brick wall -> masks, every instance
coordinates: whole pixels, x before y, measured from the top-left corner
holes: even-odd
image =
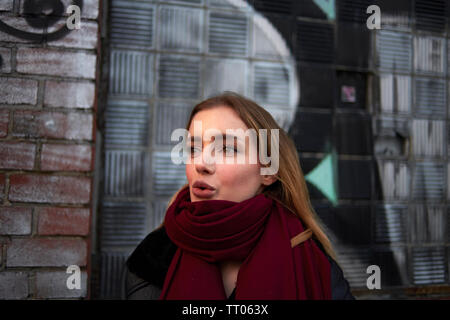
[[[99,0],[82,0],[82,27],[52,41],[29,41],[23,33],[44,33],[28,21],[26,16],[39,20],[38,12],[26,12],[24,5],[28,0],[0,0],[0,20],[17,31],[12,33],[0,28],[0,299],[89,298],[89,290],[92,208],[96,99],[97,62],[99,43]],[[78,265],[81,270],[81,289],[68,289],[66,283],[69,275],[66,271],[69,265]],[[46,31],[51,34],[65,25],[66,18],[62,16]],[[61,0],[65,8],[73,2]]]

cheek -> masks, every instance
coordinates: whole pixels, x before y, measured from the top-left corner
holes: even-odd
[[[236,164],[234,165],[224,165],[220,167],[220,178],[222,186],[226,186],[235,187],[240,189],[248,187],[248,188],[252,188],[255,186],[259,186],[260,181],[259,168],[257,165],[240,165]]]
[[[193,173],[195,168],[194,168],[193,164],[186,164],[185,167],[185,171],[186,177],[188,181],[189,184],[191,184],[192,176],[193,178]]]

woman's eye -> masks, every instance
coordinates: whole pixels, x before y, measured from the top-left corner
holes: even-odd
[[[237,148],[232,146],[223,146],[223,150],[224,150],[227,152],[233,153],[237,153]],[[231,150],[229,151],[226,150]]]
[[[190,147],[189,150],[190,150],[190,154],[193,155],[198,153],[199,151],[199,149],[194,147]]]

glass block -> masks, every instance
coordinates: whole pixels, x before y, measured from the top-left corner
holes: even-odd
[[[161,7],[159,13],[159,39],[158,39],[160,48],[164,50],[173,50],[187,52],[200,52],[202,43],[203,17],[203,10],[197,9],[170,7]]]
[[[121,100],[114,100],[110,98],[107,105],[105,115],[105,138],[104,142],[107,147],[114,145],[127,146],[143,146],[147,145],[148,137],[148,131],[149,117],[148,113],[149,107],[147,103],[143,101]]]
[[[338,258],[338,262],[342,269],[345,278],[349,283],[351,288],[354,289],[360,288],[361,289],[367,289],[367,279],[369,275],[366,272],[368,266],[372,265],[372,253],[369,248],[353,249],[347,248],[344,250],[340,250],[337,254]]]
[[[427,247],[425,248],[412,248],[412,279],[415,285],[437,284],[446,282],[446,267],[445,252],[443,247]]]
[[[379,243],[391,243],[406,242],[406,236],[405,220],[407,216],[408,211],[408,207],[404,205],[386,204],[377,205],[375,211],[375,241]]]
[[[319,68],[302,65],[298,67],[298,73],[300,80],[300,105],[306,107],[313,107],[330,109],[334,106],[334,102],[336,87],[336,73],[334,69],[328,68]]]
[[[101,214],[101,218],[102,222],[101,227],[101,242],[103,248],[110,247],[127,246],[134,247],[138,245],[141,240],[145,237],[146,215],[146,207],[145,203],[133,202],[120,202],[106,201],[102,203]]]
[[[372,191],[372,164],[370,161],[360,160],[338,160],[339,194],[339,199],[370,199]]]
[[[253,0],[253,4],[255,9],[259,11],[264,12],[283,14],[290,15],[293,11],[293,0]]]
[[[204,88],[204,94],[205,98],[221,93],[224,91],[232,91],[240,94],[247,95],[248,79],[247,61],[243,60],[229,59],[207,59],[206,62]]]
[[[395,1],[387,0],[378,0],[377,5],[382,9],[381,29],[384,30],[388,29],[392,30],[396,30],[409,31],[411,27],[412,23],[411,15],[412,15],[411,9],[413,2],[409,0],[399,0]]]
[[[243,56],[247,55],[248,49],[248,19],[245,15],[236,13],[216,12],[210,12],[209,16],[208,35],[209,52],[212,53],[238,55]]]
[[[191,110],[193,106],[187,103],[173,102],[158,102],[156,112],[156,121],[155,126],[156,130],[155,139],[155,143],[159,145],[173,145],[178,144],[179,141],[171,141],[171,136],[173,131],[180,128],[185,129]]]
[[[414,39],[414,59],[415,71],[423,73],[444,74],[444,69],[445,41],[443,38],[439,38],[426,36],[416,36]]]
[[[445,33],[446,15],[446,0],[416,0],[414,8],[415,8],[416,26],[418,30],[429,31],[437,33]]]
[[[121,299],[121,283],[122,276],[124,269],[126,260],[129,254],[125,252],[119,252],[112,250],[106,250],[101,253],[100,260],[100,299]]]
[[[258,57],[275,60],[283,60],[287,59],[291,55],[290,50],[286,41],[282,36],[277,28],[266,17],[259,15],[253,15],[253,54]]]
[[[153,209],[150,221],[150,230],[152,231],[159,227],[164,220],[165,214],[168,207],[168,203],[170,199],[170,197],[165,200],[167,201],[162,201],[162,199],[158,198],[158,200],[152,202],[152,207]]]
[[[382,70],[396,71],[411,72],[412,60],[412,44],[411,35],[408,34],[390,31],[381,30],[377,31],[376,40],[376,65]]]
[[[166,196],[170,197],[184,185],[187,181],[185,171],[185,164],[176,164],[172,161],[171,156],[171,152],[161,151],[154,151],[152,155],[153,156],[152,167],[152,172],[153,192],[155,196]]]
[[[338,13],[338,17],[339,21],[362,24],[365,26],[368,16],[366,12],[367,8],[373,3],[373,1],[367,0],[343,0],[339,1],[336,1],[336,4]]]
[[[326,152],[325,148],[327,145],[331,145],[332,127],[332,115],[330,114],[321,113],[297,112],[294,123],[289,133],[297,147],[301,152]]]
[[[147,97],[152,94],[153,80],[153,55],[146,53],[121,50],[111,50],[111,57],[109,75],[109,93],[112,94],[125,96],[126,95],[130,96]]]
[[[412,123],[413,149],[413,153],[418,156],[436,156],[443,157],[445,148],[446,141],[445,128],[445,121],[434,121],[428,120],[414,119]]]
[[[280,105],[282,106],[291,105],[290,97],[291,93],[294,89],[291,83],[294,84],[290,70],[285,66],[281,64],[261,63],[255,63],[253,67],[253,96],[256,101],[262,104]]]
[[[297,52],[296,59],[302,61],[306,61],[322,63],[333,63],[335,55],[334,42],[334,29],[332,25],[320,23],[301,21],[297,21]]]
[[[407,263],[406,258],[406,252],[405,248],[400,247],[396,248],[395,247],[389,248],[378,249],[374,252],[373,263],[380,267],[381,277],[381,288],[385,289],[389,287],[404,285],[408,285]],[[369,275],[367,273],[367,278]]]
[[[444,198],[445,182],[445,176],[444,169],[443,165],[439,163],[429,162],[417,162],[414,170],[413,179],[413,197],[416,199],[429,200],[438,200]]]
[[[416,243],[445,242],[446,211],[444,207],[440,206],[424,205],[416,205],[411,207],[411,211],[409,217],[409,233],[411,243]]]
[[[104,195],[111,196],[119,196],[140,197],[144,195],[144,189],[146,180],[145,175],[146,157],[144,152],[137,151],[105,150],[105,169]]]
[[[385,113],[410,113],[411,103],[411,76],[388,74],[381,74],[379,83],[380,93],[380,101],[381,111]]]
[[[410,171],[407,163],[385,160],[387,161],[378,161],[380,175],[382,187],[382,194],[383,200],[405,200],[409,199],[410,189],[409,185],[410,181]]]
[[[113,45],[129,47],[129,46],[133,46],[149,48],[153,47],[154,37],[154,13],[155,9],[153,4],[139,1],[121,0],[113,0],[111,3],[110,15],[111,23],[111,28],[110,39]]]
[[[415,78],[415,113],[418,115],[440,117],[444,118],[446,115],[446,99],[445,80],[441,79],[429,78],[422,77],[424,78]]]
[[[371,126],[371,119],[365,115],[355,114],[339,114],[335,116],[336,120],[336,137],[337,149],[340,154],[371,154],[373,151],[373,138]]]
[[[186,98],[197,99],[199,95],[200,71],[200,58],[194,57],[162,55],[159,60],[159,77],[158,88],[159,96],[165,98]]]

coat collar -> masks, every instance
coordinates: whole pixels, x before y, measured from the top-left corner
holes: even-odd
[[[164,225],[148,234],[144,240],[140,243],[129,257],[126,262],[129,271],[148,282],[161,288],[163,287],[164,280],[172,259],[178,247],[168,238]]]

